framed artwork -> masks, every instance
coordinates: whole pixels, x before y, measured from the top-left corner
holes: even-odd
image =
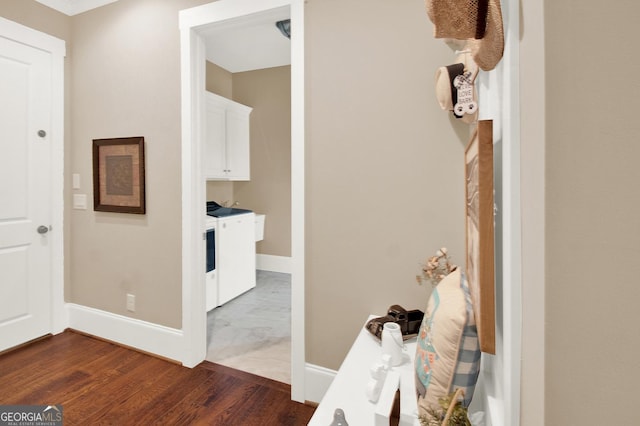
[[[130,138],[93,139],[93,174],[94,196],[94,211],[145,214],[145,184],[144,137],[128,137]]]
[[[493,143],[492,120],[479,121],[475,131],[465,151],[466,203],[466,264],[467,276],[474,309],[480,347],[483,352],[495,354],[495,278],[494,255],[494,199],[493,176]]]

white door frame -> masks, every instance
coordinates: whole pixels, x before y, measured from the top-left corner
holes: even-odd
[[[63,226],[64,206],[63,190],[64,186],[64,58],[66,54],[65,41],[6,19],[0,17],[0,36],[49,53],[51,58],[51,74],[52,89],[51,120],[48,137],[51,144],[51,230],[48,238],[51,245],[51,317],[49,330],[53,335],[62,332],[67,326],[67,319],[64,306],[64,230]]]
[[[499,217],[496,221],[496,231],[501,237],[496,243],[497,292],[496,309],[496,355],[482,354],[478,393],[481,398],[480,405],[485,412],[485,423],[496,426],[521,424],[522,371],[523,311],[522,307],[523,261],[523,237],[527,224],[523,224],[522,218],[524,201],[527,195],[521,179],[522,161],[521,133],[520,60],[520,0],[507,0],[502,2],[505,38],[504,56],[496,69],[479,77],[480,119],[489,118],[494,120],[494,143],[499,143],[501,152],[497,158],[500,162],[496,171],[496,201]],[[544,312],[539,313],[536,308],[537,322],[543,322]],[[536,176],[536,182],[544,182],[544,176]],[[532,86],[539,91],[544,92],[544,86]],[[536,127],[541,123],[536,115]]]
[[[205,213],[206,189],[202,161],[204,149],[203,123],[205,80],[205,61],[204,42],[197,30],[210,24],[283,7],[289,7],[293,30],[291,38],[291,133],[292,260],[291,282],[292,286],[291,373],[291,397],[293,401],[305,402],[305,362],[304,291],[305,281],[304,192],[305,180],[304,163],[305,133],[304,70],[304,0],[221,0],[180,12],[182,86],[182,299],[182,325],[185,351],[183,361],[185,366],[195,366],[206,357],[206,328],[204,254],[203,234],[205,227]]]

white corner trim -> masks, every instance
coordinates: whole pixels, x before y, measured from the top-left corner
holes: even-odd
[[[67,15],[71,16],[85,12],[89,10],[103,6],[114,2],[118,0],[35,0],[38,2]]]
[[[66,56],[66,48],[65,41],[60,39],[10,20],[0,17],[0,36],[49,52],[56,57],[62,57]]]
[[[280,256],[261,254],[256,254],[256,269],[274,272],[285,273],[290,274],[292,270],[291,261],[291,257]]]
[[[292,349],[291,356],[292,368],[291,397],[293,401],[304,402],[305,382],[306,345],[305,328],[305,289],[306,285],[305,276],[305,261],[306,257],[305,246],[305,134],[305,37],[304,0],[290,0],[291,14],[291,21],[296,29],[291,38],[291,143],[291,177],[292,181],[291,192],[291,237],[292,263],[291,267],[292,299],[292,309],[291,313],[292,323]]]
[[[305,400],[311,402],[320,403],[336,375],[336,371],[312,364],[306,362],[305,371]]]
[[[180,362],[182,361],[183,349],[183,331],[164,326],[76,304],[69,303],[66,305],[68,316],[68,324],[69,328],[124,345],[149,353]]]

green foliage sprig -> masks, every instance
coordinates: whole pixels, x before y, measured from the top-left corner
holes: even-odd
[[[459,392],[457,391],[439,399],[439,407],[437,408],[431,407],[426,410],[426,414],[420,415],[419,419],[421,426],[471,426],[468,416],[467,408],[464,407],[458,399]],[[452,401],[455,404],[452,408]],[[447,413],[450,416],[447,418]]]

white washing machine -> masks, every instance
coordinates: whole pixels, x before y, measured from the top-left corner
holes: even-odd
[[[207,204],[206,234],[207,238],[207,267],[206,290],[206,307],[207,311],[219,306],[248,291],[256,286],[256,253],[255,249],[256,235],[256,223],[255,214],[250,210],[222,206],[210,200]]]

